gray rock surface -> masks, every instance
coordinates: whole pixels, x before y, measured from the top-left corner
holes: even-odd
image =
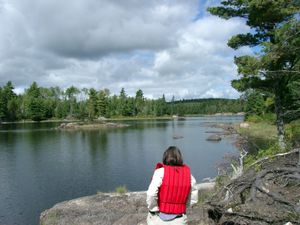
[[[146,192],[130,192],[125,194],[109,193],[99,193],[95,195],[80,198],[56,204],[55,206],[41,213],[40,220],[40,225],[117,225],[146,225],[146,219],[148,211],[146,204]],[[189,224],[208,224],[214,224],[207,216],[207,210],[198,205],[189,208],[187,213],[188,215]],[[199,188],[207,190],[213,188],[213,184],[208,184],[204,185],[199,185]]]
[[[85,225],[112,225],[110,224],[119,225],[117,224],[128,225],[138,224],[145,220],[148,211],[145,203],[146,199],[146,195],[145,192],[138,192],[134,193],[123,194],[109,193],[101,193],[91,196],[84,197],[56,204],[54,207],[43,212],[40,217],[40,225],[64,225],[68,224]]]

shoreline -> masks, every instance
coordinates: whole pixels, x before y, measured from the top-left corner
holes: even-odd
[[[146,225],[146,219],[148,211],[146,204],[146,191],[140,191],[130,192],[131,191],[123,193],[112,192],[108,193],[103,193],[99,192],[95,195],[87,196],[69,200],[56,204],[49,209],[44,210],[40,215],[40,224],[45,225],[50,225],[57,224],[55,225],[72,224],[85,224],[88,220],[90,225],[103,224],[142,225]],[[199,195],[198,204],[194,207],[188,209],[188,218],[189,222],[195,221],[207,224],[210,220],[206,212],[206,209],[202,208],[201,201],[209,193],[213,193],[216,186],[216,177],[214,178],[204,178],[201,182],[196,184],[196,189],[197,187]],[[232,132],[233,126],[230,125],[216,124],[215,125],[224,130],[224,136],[230,136],[234,133],[230,132],[226,133],[226,128],[231,130]],[[124,209],[120,210],[119,205],[126,207],[124,215]],[[113,216],[106,216],[114,214],[118,218],[113,218]],[[133,202],[130,204],[127,202]],[[76,212],[74,216],[74,211]]]
[[[50,119],[38,121],[29,120],[11,121],[0,121],[0,125],[3,124],[18,124],[37,123],[48,123],[55,122],[59,123],[59,122],[63,123],[63,122],[67,123],[72,122],[95,122],[112,121],[116,121],[137,120],[172,120],[177,119],[172,115],[168,116],[152,117],[121,117],[111,118],[97,119],[89,121],[89,120],[69,119]],[[179,118],[198,117],[204,117],[225,116],[242,116],[246,115],[242,112],[238,112],[240,113],[225,113],[205,114],[195,114],[182,116],[178,116]]]

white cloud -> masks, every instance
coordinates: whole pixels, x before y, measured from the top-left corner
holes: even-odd
[[[230,80],[234,79],[236,71],[233,61],[234,54],[247,54],[252,53],[247,47],[235,52],[226,45],[228,39],[233,35],[248,30],[241,20],[222,20],[203,12],[203,6],[196,0],[185,1],[181,0],[160,0],[144,1],[128,0],[124,1],[116,0],[67,0],[63,1],[47,0],[1,0],[0,5],[0,87],[10,80],[17,86],[18,92],[35,81],[42,86],[58,86],[65,88],[74,85],[80,88],[87,87],[93,87],[97,89],[109,88],[113,94],[118,94],[123,86],[129,95],[134,95],[138,89],[142,89],[147,97],[155,98],[161,97],[163,93],[170,99],[173,95],[177,98],[222,97],[238,97],[237,92],[230,87]],[[203,17],[198,18],[199,11],[202,11]]]
[[[251,54],[250,49],[245,48],[235,52],[226,45],[227,40],[233,35],[241,32],[245,32],[249,30],[240,20],[229,20],[225,21],[215,17],[209,16],[192,23],[187,27],[181,30],[181,34],[178,39],[178,45],[170,49],[161,51],[156,53],[154,63],[153,69],[160,74],[162,81],[166,76],[169,79],[175,79],[176,83],[171,86],[179,90],[177,94],[182,97],[225,97],[237,97],[238,93],[230,87],[230,80],[234,79],[236,72],[236,68],[233,62],[233,58],[234,54]]]
[[[42,1],[36,0],[15,0],[13,5],[18,12],[23,16],[32,33],[32,39],[38,46],[63,56],[78,58],[97,58],[112,52],[120,52],[141,49],[158,49],[167,47],[173,43],[178,26],[182,26],[191,20],[190,15],[192,8],[196,5],[197,1],[193,0],[187,4],[182,1],[149,1],[142,3],[138,1],[126,1],[110,0],[68,0],[60,1],[46,0]]]

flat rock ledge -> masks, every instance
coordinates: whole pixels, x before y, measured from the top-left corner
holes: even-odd
[[[68,201],[56,204],[55,206],[41,213],[40,218],[40,225],[64,225],[68,224],[81,225],[146,225],[146,219],[148,211],[146,204],[146,192],[129,192],[124,194],[110,193],[101,193],[91,196],[83,197]],[[188,214],[189,225],[196,225],[207,224],[205,225],[215,224],[207,215],[207,209],[203,208],[198,204],[188,209],[187,215]],[[208,190],[214,187],[214,184],[211,183],[197,184],[197,187],[201,190]]]

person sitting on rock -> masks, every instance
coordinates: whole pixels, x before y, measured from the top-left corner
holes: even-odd
[[[150,225],[171,224],[176,225],[182,225],[187,224],[186,207],[193,204],[197,203],[198,199],[198,191],[196,188],[196,180],[191,174],[190,169],[187,165],[183,164],[182,154],[178,148],[174,146],[170,146],[164,153],[162,163],[157,163],[151,182],[147,191],[147,204],[149,211],[147,219],[147,224]]]

